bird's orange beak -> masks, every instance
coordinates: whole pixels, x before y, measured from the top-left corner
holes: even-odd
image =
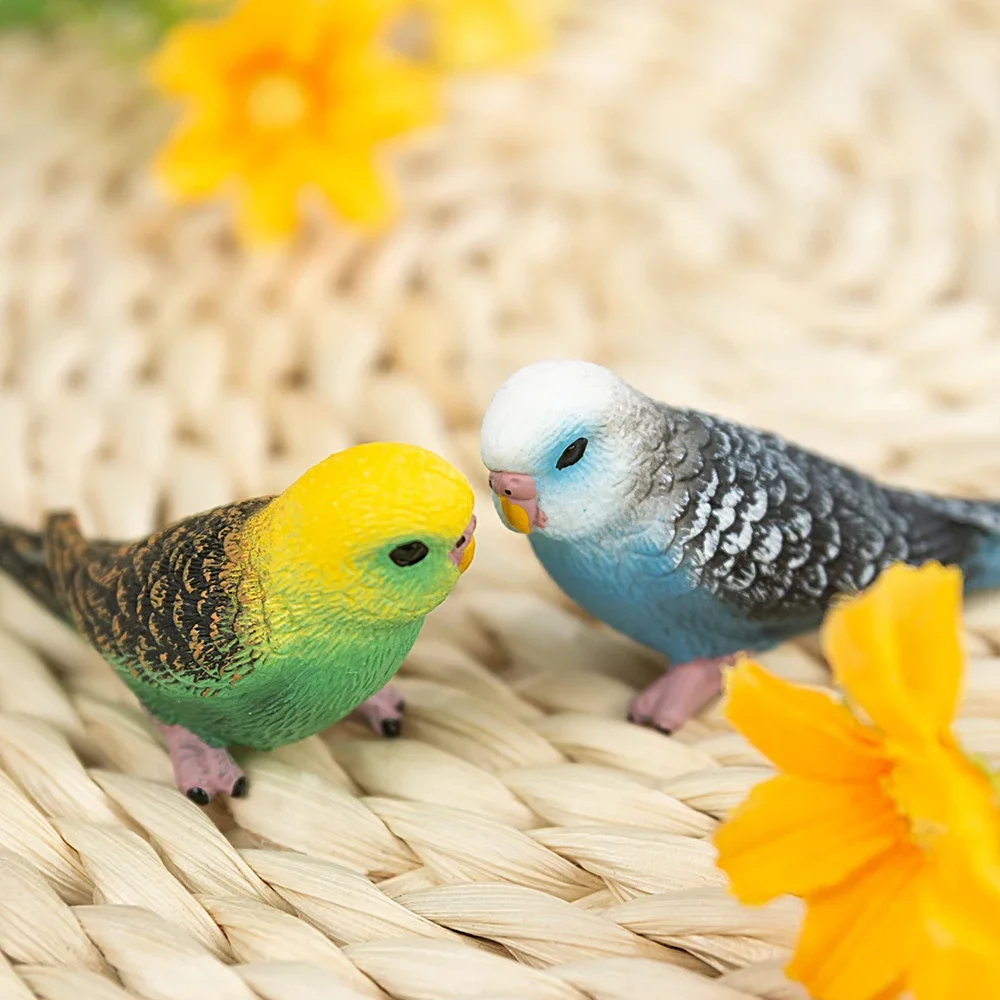
[[[536,481],[531,475],[501,471],[491,471],[489,478],[490,487],[498,498],[501,511],[508,524],[520,533],[529,534],[533,528],[544,528],[547,523],[547,517],[539,507]]]
[[[463,552],[459,562],[458,567],[460,574],[465,572],[471,564],[473,560],[476,546],[475,538],[471,536]]]
[[[457,567],[460,573],[464,573],[472,563],[475,551],[475,540],[474,533],[477,521],[474,514],[461,537],[449,553],[449,558]]]
[[[499,500],[502,512],[509,525],[519,532],[526,534],[530,533],[531,527],[531,521],[530,517],[523,507],[513,503],[504,496],[500,496]]]

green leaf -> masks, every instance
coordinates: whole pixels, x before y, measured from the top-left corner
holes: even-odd
[[[114,25],[111,30],[120,29],[126,25],[136,29],[152,44],[169,28],[180,21],[214,13],[223,6],[199,3],[195,0],[0,0],[0,29],[25,28],[47,29],[62,26],[103,26]]]
[[[0,27],[9,27],[38,24],[45,20],[51,6],[50,0],[0,0]]]

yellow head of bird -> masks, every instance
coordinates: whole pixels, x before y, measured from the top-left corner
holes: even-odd
[[[254,542],[264,568],[266,598],[281,605],[322,603],[325,611],[372,622],[401,623],[423,617],[446,598],[472,560],[475,546],[474,492],[464,475],[441,457],[418,446],[388,442],[358,445],[329,456],[302,475],[255,517]]]

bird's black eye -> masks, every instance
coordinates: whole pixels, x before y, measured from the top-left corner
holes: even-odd
[[[390,559],[397,565],[401,567],[411,566],[423,560],[428,553],[428,547],[422,541],[416,540],[399,545],[389,553]]]
[[[556,466],[560,470],[576,464],[583,456],[587,446],[588,442],[585,437],[581,437],[570,444],[563,452],[557,461]]]

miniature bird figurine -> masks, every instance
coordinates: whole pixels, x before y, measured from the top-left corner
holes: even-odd
[[[485,414],[481,431],[481,451],[498,511],[509,528],[526,534],[537,557],[556,584],[589,614],[669,658],[672,666],[630,704],[630,719],[672,733],[721,692],[722,667],[741,653],[759,653],[818,626],[829,603],[839,594],[861,591],[891,562],[938,562],[960,566],[969,591],[1000,586],[1000,502],[956,499],[885,487],[858,472],[768,434],[693,409],[675,408],[649,398],[602,366],[571,360],[535,363],[518,371],[498,389]]]
[[[165,738],[179,788],[200,805],[217,793],[246,795],[246,779],[225,748],[233,745],[267,750],[314,735],[356,710],[388,735],[397,735],[402,702],[388,683],[413,645],[426,615],[447,597],[475,554],[473,491],[465,477],[442,458],[421,448],[396,443],[371,443],[336,452],[306,472],[280,495],[244,500],[190,516],[132,544],[84,539],[72,514],[51,514],[40,534],[0,523],[0,567],[104,656],[147,709]]]

